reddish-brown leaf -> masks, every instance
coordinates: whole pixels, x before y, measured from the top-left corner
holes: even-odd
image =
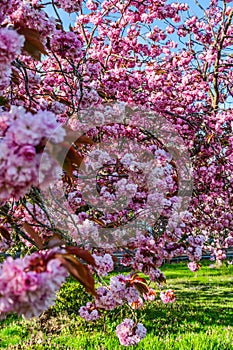
[[[138,300],[137,300],[131,303],[131,306],[133,309],[137,309],[141,307],[140,299]]]
[[[43,54],[47,54],[45,48],[40,39],[40,34],[37,30],[33,29],[25,28],[20,28],[17,30],[19,34],[24,35],[25,39],[24,45],[23,49],[28,52],[31,56],[38,60],[40,60],[41,56],[41,52]]]
[[[0,226],[0,235],[6,239],[8,241],[12,240],[11,239],[11,237],[8,230],[3,226]]]
[[[76,145],[85,145],[83,144],[87,145],[90,144],[88,145],[93,145],[94,143],[94,141],[89,137],[85,135],[83,135],[79,137],[74,143]]]
[[[136,273],[134,273],[131,277],[130,281],[128,282],[135,287],[141,294],[147,294],[149,290],[146,279],[142,278]]]
[[[72,254],[79,258],[83,259],[85,262],[94,266],[96,265],[95,260],[91,254],[86,250],[73,246],[68,246],[64,249],[70,254]]]
[[[118,259],[115,255],[111,255],[113,261],[116,265],[118,263]]]
[[[104,221],[102,221],[102,220],[97,218],[93,218],[92,221],[93,221],[102,227],[106,227],[106,223],[105,225]]]
[[[149,290],[148,286],[143,283],[135,282],[133,284],[137,290],[138,290],[140,294],[146,294],[150,291]]]
[[[43,249],[44,247],[43,241],[41,237],[39,235],[33,228],[32,226],[25,222],[23,225],[23,227],[25,230],[29,235],[31,237],[35,244],[39,249]]]
[[[19,71],[13,67],[12,69],[11,76],[11,80],[17,85],[21,84],[20,83],[20,78]]]
[[[166,70],[162,69],[159,69],[155,70],[155,73],[158,75],[162,75],[166,73]]]
[[[73,146],[71,146],[67,154],[63,164],[62,166],[64,171],[72,178],[73,178],[73,172],[76,168],[76,171],[80,166],[83,160],[83,157],[75,150]]]
[[[145,278],[141,278],[137,273],[135,273],[131,276],[130,283],[139,282],[146,284],[147,284],[147,282]]]
[[[159,283],[163,285],[167,284],[166,283],[166,278],[161,275],[158,279]]]
[[[97,295],[96,294],[94,286],[94,279],[93,277],[86,266],[84,265],[72,255],[68,254],[55,254],[55,257],[60,260],[62,264],[72,276],[78,280],[85,288],[85,290],[93,295]]]
[[[59,96],[55,96],[55,99],[59,102],[68,106],[70,106],[70,100],[66,98]]]
[[[73,131],[66,127],[65,126],[66,134],[65,141],[60,143],[60,144],[55,146],[55,148],[53,144],[48,145],[47,147],[52,156],[53,156],[62,167],[65,173],[73,180],[73,171],[79,169],[81,165],[84,166],[84,163],[82,164],[84,157],[76,150],[72,144],[76,144],[76,146],[81,145],[87,144],[91,145],[94,143],[93,140],[85,135],[80,136],[76,140],[76,135],[77,133]]]
[[[65,140],[70,141],[76,145],[78,146],[83,145],[93,145],[94,143],[94,141],[89,137],[85,135],[82,135],[77,138],[77,132],[70,129],[69,127],[65,126],[64,127],[66,131],[66,135]]]
[[[73,172],[74,170],[79,168],[83,160],[83,157],[77,152],[73,146],[72,146],[67,142],[63,142],[58,145],[49,144],[47,147],[51,155],[60,165],[68,176],[73,179]]]
[[[79,167],[81,164],[83,160],[83,157],[77,152],[73,146],[72,145],[69,149],[68,154],[67,152],[67,157],[72,164]]]
[[[212,134],[207,135],[206,140],[207,140],[207,144],[209,144],[210,143],[212,138],[215,136],[214,133],[210,133]]]
[[[46,243],[47,248],[52,248],[58,246],[64,245],[65,243],[64,239],[63,241],[60,235],[59,234],[55,234],[49,238]]]
[[[100,97],[104,99],[108,97],[107,93],[104,91],[100,89],[97,89],[97,92]]]

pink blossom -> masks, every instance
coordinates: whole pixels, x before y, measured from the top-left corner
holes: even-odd
[[[139,294],[136,288],[132,285],[128,285],[129,279],[130,281],[131,276],[118,275],[116,276],[111,277],[110,282],[110,289],[114,298],[117,302],[122,303],[124,300],[130,303],[131,301],[131,303],[135,301],[139,298]]]
[[[1,8],[0,17],[0,24],[3,21],[12,5],[12,1],[10,0],[1,0],[0,3]]]
[[[14,260],[10,257],[7,258],[0,267],[0,314],[10,313],[15,312],[19,315],[23,315],[28,318],[39,315],[55,302],[56,296],[55,292],[59,289],[61,285],[65,280],[67,273],[65,269],[58,260],[53,259],[46,263],[46,259],[50,253],[46,252],[37,252],[29,256],[19,259]]]
[[[36,154],[36,152],[35,147],[34,147],[30,145],[23,145],[25,146],[21,147],[18,153],[18,155],[24,157],[24,159],[28,161],[32,161],[34,158]]]
[[[111,255],[109,254],[100,255],[92,254],[93,258],[94,257],[96,264],[96,269],[99,275],[102,276],[107,276],[108,272],[112,271],[114,268],[114,263]]]
[[[143,339],[146,335],[146,328],[141,323],[135,324],[133,320],[129,319],[125,319],[122,323],[117,326],[116,330],[116,334],[119,339],[120,343],[125,346],[135,345],[139,343],[141,339]]]
[[[173,19],[173,21],[177,23],[177,22],[181,22],[179,21],[181,20],[179,15],[176,15]]]
[[[188,269],[189,267],[190,271],[195,272],[199,270],[200,269],[200,265],[195,262],[189,262],[188,265]]]
[[[166,30],[167,33],[170,34],[174,33],[175,30],[173,26],[171,26],[171,25],[167,27]]]
[[[43,163],[40,168],[41,155],[39,151],[41,145],[43,151],[43,144],[45,139],[49,137],[52,142],[58,143],[63,140],[65,133],[63,128],[59,128],[54,115],[50,112],[40,111],[35,115],[28,113],[21,107],[17,107],[13,106],[9,112],[3,112],[2,117],[8,119],[9,126],[5,132],[4,140],[0,144],[0,161],[1,159],[0,172],[1,177],[0,180],[0,200],[6,200],[11,197],[20,198],[29,190],[32,185],[38,185],[39,166],[41,173],[40,181],[42,185],[51,180],[52,176],[56,176],[54,172],[56,168],[55,162],[52,158],[48,161],[48,155],[44,154]],[[48,163],[44,166],[47,158]]]
[[[211,264],[210,263],[209,268],[214,269],[212,268],[216,268],[216,265],[215,264]]]
[[[69,13],[76,12],[80,10],[82,0],[71,1],[73,0],[56,0],[55,3],[58,7],[60,7],[65,11]]]
[[[4,89],[8,87],[10,83],[11,65],[11,61],[12,61],[20,54],[24,41],[25,40],[23,36],[18,34],[15,30],[13,30],[6,28],[0,28],[0,92],[1,90],[0,94],[1,96],[4,90]]]
[[[99,287],[96,292],[97,292],[97,297],[95,297],[95,303],[98,308],[103,308],[107,310],[112,310],[114,309],[121,304],[121,300],[120,302],[115,299],[111,291],[105,287]]]
[[[10,62],[16,58],[16,56],[20,54],[22,46],[23,46],[25,40],[24,36],[20,35],[14,30],[13,30],[6,28],[0,28],[0,65],[9,65]]]
[[[143,294],[143,298],[148,301],[154,301],[156,297],[156,293],[154,289],[150,288],[146,294],[144,292]]]
[[[32,1],[20,1],[14,0],[14,7],[13,5],[9,12],[10,21],[21,28],[28,28],[36,30],[41,34],[40,40],[46,44],[46,39],[48,35],[50,35],[54,32],[56,25],[55,19],[51,17],[48,17],[45,11],[41,10],[37,6],[33,6]]]
[[[129,305],[130,305],[132,309],[138,309],[142,307],[143,305],[143,299],[141,298],[139,298],[133,302],[130,302]]]
[[[99,319],[100,317],[99,311],[98,311],[93,303],[89,302],[85,305],[87,306],[82,306],[79,310],[79,315],[87,321],[91,321]]]
[[[165,292],[161,292],[160,294],[160,297],[163,303],[165,304],[169,303],[173,303],[174,302],[176,298],[175,297],[174,291],[170,289]]]
[[[98,2],[97,1],[89,0],[88,0],[86,4],[87,8],[91,10],[97,10],[98,6]]]
[[[76,61],[80,59],[81,58],[82,48],[82,41],[81,41],[79,36],[76,34],[72,32],[68,32],[56,31],[53,36],[51,42],[51,46],[52,50],[58,54],[63,58],[71,59]]]

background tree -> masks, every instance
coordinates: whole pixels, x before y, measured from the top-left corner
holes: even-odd
[[[14,312],[28,316],[39,314],[54,301],[56,291],[65,279],[67,271],[77,278],[94,297],[94,301],[80,310],[81,316],[92,320],[100,317],[100,308],[111,309],[127,303],[134,309],[136,304],[154,298],[155,293],[136,272],[142,272],[160,284],[165,278],[158,269],[164,260],[186,253],[191,261],[188,267],[194,271],[198,269],[203,249],[208,249],[217,261],[226,258],[225,250],[233,244],[232,186],[233,182],[233,155],[232,79],[233,11],[230,1],[211,1],[207,8],[197,1],[198,17],[186,3],[169,3],[165,1],[121,1],[117,0],[80,2],[74,1],[5,1],[1,0],[0,57],[1,114],[0,119],[1,142],[0,146],[1,252],[13,254],[15,249],[21,254],[18,259],[7,258],[2,264],[0,274],[0,310],[3,314]],[[178,210],[180,197],[178,193],[180,179],[177,166],[163,143],[142,124],[142,107],[145,115],[152,112],[157,123],[163,117],[180,136],[192,161],[194,186],[191,201],[187,210]],[[93,159],[103,166],[97,177],[97,190],[103,200],[110,203],[123,194],[132,200],[117,213],[105,214],[102,209],[86,204],[81,188],[90,193],[91,183],[86,182],[80,189],[80,168],[86,157],[86,168],[95,166]],[[128,236],[112,246],[112,236],[103,236],[104,230],[110,228],[119,229],[132,220],[151,203],[160,202],[160,215],[154,222],[135,229],[135,234],[129,241]],[[152,194],[144,184],[151,160],[135,159],[135,143],[113,159],[114,147],[121,137],[139,144],[156,158],[161,172],[151,184],[157,188]],[[110,286],[101,286],[95,292],[93,276],[100,278],[114,268],[113,252],[122,249],[122,264],[131,267],[132,273],[111,278]],[[143,326],[127,319],[117,329],[117,335],[123,345],[135,344],[146,335]],[[121,106],[123,102],[127,107],[124,111],[130,123],[119,123],[108,117],[109,107],[112,117],[120,112],[113,105]],[[43,201],[43,189],[56,180],[56,197],[50,197],[49,205]],[[75,19],[67,29],[61,10],[75,15]],[[174,301],[174,291],[167,291],[160,296],[164,302]],[[113,148],[96,150],[95,145],[109,141]],[[57,181],[57,165],[62,158],[63,176]],[[97,246],[90,240],[101,234],[105,242]],[[88,125],[83,126],[91,107],[93,114]],[[158,182],[163,189],[163,196],[158,195]],[[40,305],[33,304],[34,298],[41,301]],[[56,18],[48,16],[52,9]]]

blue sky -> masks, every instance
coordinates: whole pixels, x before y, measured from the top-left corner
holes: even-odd
[[[198,16],[202,16],[202,12],[198,6],[196,5],[194,0],[178,1],[168,0],[168,3],[176,2],[181,3],[186,3],[189,5],[190,9],[190,11],[189,11],[191,16],[197,15]],[[58,11],[60,15],[60,16],[64,22],[63,22],[66,29],[68,29],[69,25],[70,23],[71,25],[75,23],[75,17],[76,17],[75,13],[69,14],[60,9]],[[51,16],[56,18],[56,15],[51,5],[47,5],[46,8],[46,12]],[[210,0],[201,0],[199,1],[203,7],[207,7],[209,4]]]
[[[174,2],[183,3],[187,3],[189,6],[189,15],[191,16],[195,16],[201,17],[203,16],[203,12],[196,4],[194,0],[179,1],[169,0],[166,2],[170,3]],[[69,14],[68,14],[61,9],[58,9],[59,14],[62,19],[65,30],[68,30],[70,24],[74,25],[76,17],[75,13]],[[46,8],[46,13],[47,11],[48,15],[56,18],[56,15],[52,6],[47,4]],[[206,8],[209,6],[210,0],[199,0],[199,4],[200,3],[202,7]],[[158,24],[156,23],[160,28],[166,28],[167,24],[163,24],[162,21],[158,21]],[[171,39],[177,42],[179,42],[178,38],[176,34],[170,36]],[[229,97],[228,101],[229,102],[225,104],[229,107],[232,102],[232,97]],[[186,17],[187,13],[185,11],[182,15]],[[182,48],[182,46],[181,42],[178,47]],[[84,12],[85,14],[85,9]]]

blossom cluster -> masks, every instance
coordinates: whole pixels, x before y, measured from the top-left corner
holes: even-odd
[[[57,143],[62,141],[65,135],[64,129],[58,128],[58,124],[55,117],[51,112],[41,111],[33,115],[21,107],[12,106],[10,112],[2,112],[0,116],[8,126],[4,132],[4,137],[0,144],[0,158],[1,162],[0,169],[1,178],[0,183],[0,200],[5,201],[13,197],[17,200],[24,195],[30,189],[32,185],[36,185],[40,182],[38,178],[39,174],[40,163],[44,142],[50,138],[52,142]],[[47,156],[48,159],[46,168],[41,169],[40,178],[41,184],[45,184],[49,177],[55,176],[54,169],[55,162]]]
[[[199,270],[200,269],[200,265],[198,264],[194,261],[195,262],[189,262],[188,264],[188,268],[191,270],[189,271],[195,272]]]
[[[168,289],[170,290],[165,291],[167,292],[162,292],[160,293],[160,297],[162,301],[164,304],[171,303],[175,301],[175,297],[174,290]]]
[[[55,259],[48,260],[51,252],[37,252],[23,258],[19,258],[14,260],[10,257],[7,258],[0,267],[0,316],[3,316],[7,313],[15,312],[19,315],[22,315],[28,318],[41,315],[40,314],[55,302],[56,296],[55,292],[59,290],[67,275],[66,269],[61,264],[59,260]]]
[[[109,254],[100,255],[92,254],[93,258],[94,257],[96,264],[96,269],[99,275],[102,276],[107,276],[109,272],[113,270],[114,268],[114,263],[111,255]]]
[[[125,346],[135,345],[142,339],[146,336],[146,328],[140,323],[135,324],[133,320],[131,319],[125,319],[122,323],[117,326],[116,330],[116,334],[119,339],[120,343]]]
[[[79,313],[80,317],[81,317],[87,321],[92,321],[96,320],[100,318],[100,314],[98,310],[96,308],[95,304],[89,302],[85,305],[87,306],[83,306],[79,309]]]
[[[20,53],[25,40],[23,36],[18,34],[15,30],[10,29],[6,28],[0,28],[0,94],[2,95],[4,91],[10,84],[10,77],[12,70],[11,63]]]
[[[125,303],[133,303],[139,299],[139,293],[137,289],[132,285],[128,284],[131,276],[117,275],[110,278],[110,284],[109,288],[103,287],[99,287],[97,290],[97,296],[95,300],[96,305],[98,308],[102,308],[107,310],[111,310]]]
[[[80,316],[88,321],[99,319],[101,309],[110,310],[127,303],[133,313],[146,302],[155,300],[156,292],[147,288],[144,278],[133,276],[133,272],[138,271],[160,286],[165,282],[165,276],[159,269],[163,262],[185,253],[189,259],[188,268],[195,273],[200,267],[199,262],[205,249],[210,252],[212,260],[223,261],[226,257],[226,250],[233,245],[232,189],[233,185],[233,118],[232,99],[233,59],[230,53],[233,43],[232,5],[229,0],[213,0],[198,7],[204,16],[190,15],[188,4],[163,0],[128,1],[114,0],[95,1],[53,0],[55,19],[48,15],[48,4],[37,1],[0,0],[0,195],[1,251],[6,251],[12,243],[14,232],[23,233],[23,224],[28,223],[39,241],[56,233],[54,240],[57,244],[70,244],[87,249],[83,255],[96,262],[83,271],[94,273],[100,279],[114,269],[113,252],[119,249],[123,256],[120,263],[133,271],[129,276],[120,275],[111,277],[110,284],[98,288],[93,302],[80,308]],[[49,259],[49,252],[41,252],[15,260],[8,258],[0,267],[0,313],[16,312],[27,316],[38,315],[54,301],[56,291],[64,280],[66,272],[57,259]],[[45,149],[47,140],[65,147],[65,128],[58,128],[58,121],[69,127],[83,138],[84,142],[76,140],[64,160],[62,176],[54,185],[55,202],[46,206],[39,196],[43,187],[58,175],[56,163]],[[117,335],[122,345],[136,345],[146,334],[145,326],[126,318],[117,328]],[[175,302],[175,291],[168,290],[159,294],[164,304]],[[69,30],[60,15],[65,12],[72,15]],[[180,183],[184,175],[188,173],[186,179],[193,191]],[[179,151],[177,134],[182,140],[183,148]],[[183,157],[179,157],[184,149],[188,150]],[[157,124],[157,129],[150,128],[152,123]],[[166,129],[167,121],[172,127]]]
[[[60,55],[61,58],[68,58],[77,61],[81,58],[82,50],[82,41],[78,38],[76,34],[72,32],[68,32],[56,31],[53,36],[50,44],[53,51]]]
[[[58,8],[62,8],[64,10],[68,13],[76,12],[80,10],[81,4],[81,0],[74,1],[70,0],[56,0],[55,3]]]

